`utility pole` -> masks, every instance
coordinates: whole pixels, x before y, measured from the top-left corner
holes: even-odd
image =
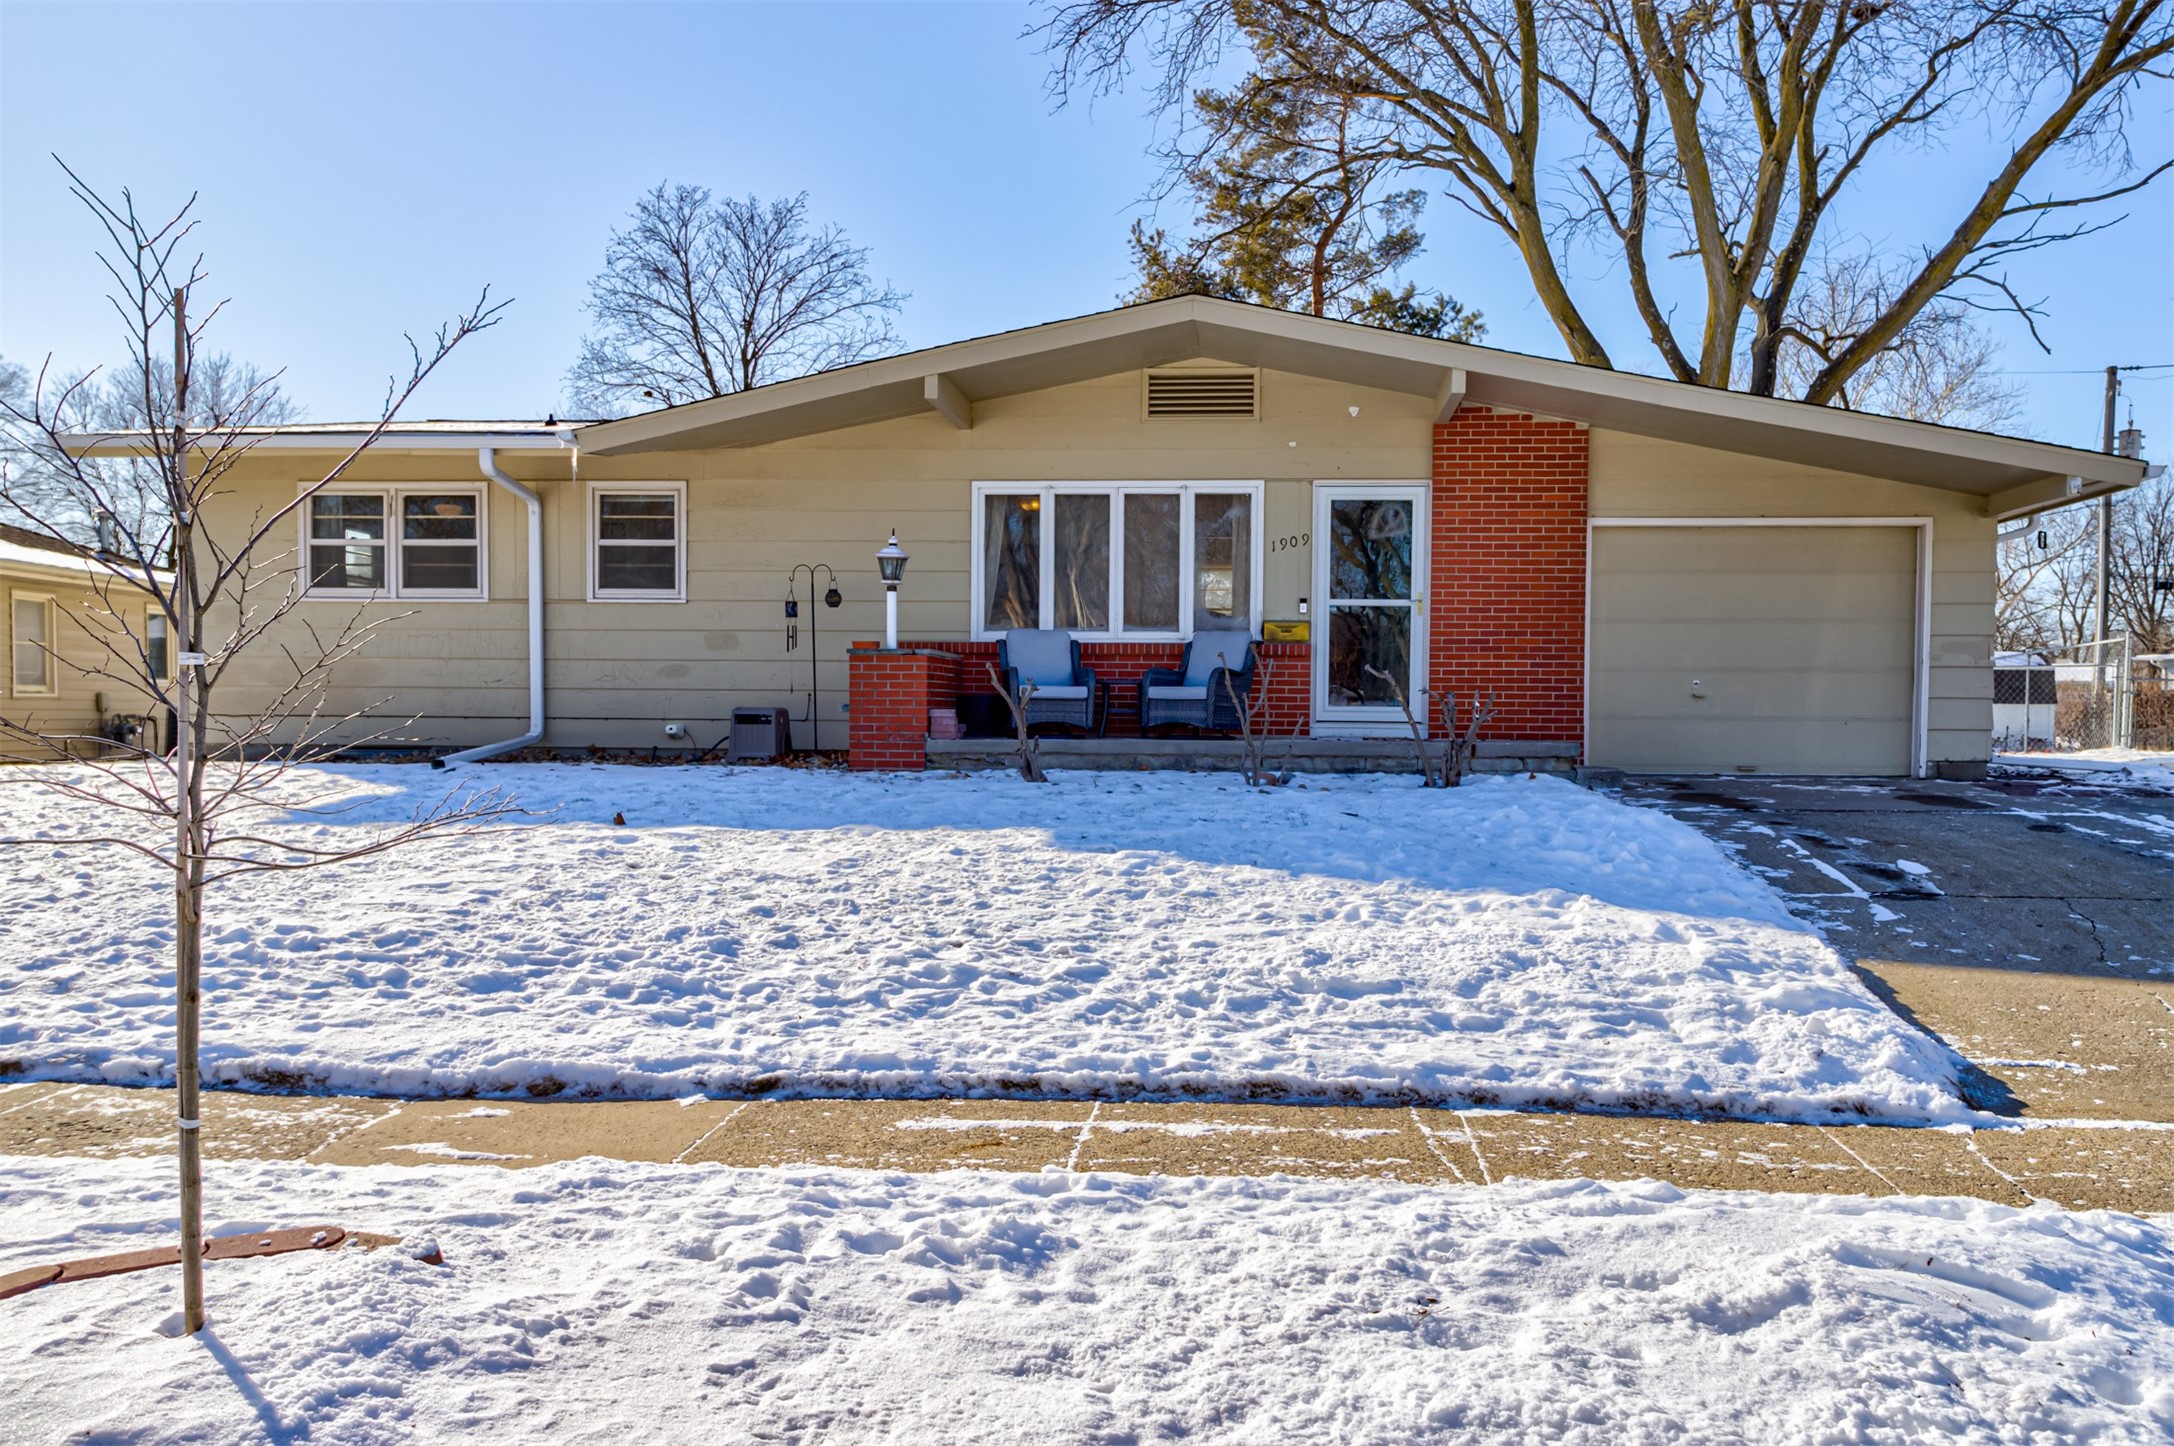
[[[2095,589],[2097,631],[2099,639],[2112,637],[2110,610],[2110,562],[2113,520],[2113,495],[2109,492],[2099,500],[2098,542]],[[2116,452],[2116,413],[2120,386],[2118,366],[2108,366],[2105,371],[2105,383],[2102,450],[2110,455]]]

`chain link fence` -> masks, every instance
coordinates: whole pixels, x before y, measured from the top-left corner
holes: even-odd
[[[2064,656],[2050,658],[2026,654],[2002,654],[1994,666],[1994,744],[2003,751],[2076,752],[2114,748],[2174,752],[2174,653],[2136,653],[2132,639],[2124,637],[2075,646]]]

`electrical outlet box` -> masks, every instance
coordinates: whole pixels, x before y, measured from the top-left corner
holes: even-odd
[[[687,736],[687,730],[685,725],[677,722],[669,722],[664,725],[664,734],[667,739],[682,740]]]

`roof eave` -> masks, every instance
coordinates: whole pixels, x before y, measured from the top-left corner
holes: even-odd
[[[1727,391],[1197,297],[1111,311],[920,351],[594,426],[581,437],[582,451],[603,455],[756,446],[825,431],[932,412],[936,392],[973,400],[1200,356],[1323,375],[1418,396],[1439,395],[1451,371],[1465,371],[1466,402],[1559,417],[1614,431],[1671,439],[1780,460],[1795,460],[1979,496],[2007,516],[2020,515],[2018,499],[2052,490],[2068,501],[2135,486],[2144,475],[2141,462],[2095,452]]]

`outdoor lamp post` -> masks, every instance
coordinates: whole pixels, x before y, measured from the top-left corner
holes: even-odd
[[[885,546],[877,552],[876,557],[886,596],[886,619],[885,646],[887,650],[896,650],[898,646],[897,611],[898,591],[909,555],[901,548],[894,530]]]

